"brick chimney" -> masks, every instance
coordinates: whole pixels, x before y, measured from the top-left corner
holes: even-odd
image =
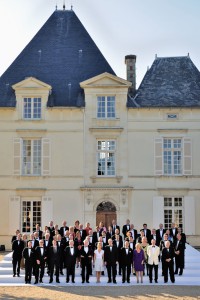
[[[129,93],[133,95],[135,94],[136,88],[136,55],[127,55],[125,56],[125,60],[127,75],[127,80],[131,82],[132,82],[132,86],[129,89]]]

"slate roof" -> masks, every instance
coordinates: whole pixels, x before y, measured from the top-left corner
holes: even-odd
[[[129,106],[134,108],[139,107],[143,108],[148,107],[189,107],[200,107],[200,72],[193,63],[189,56],[184,57],[157,57],[154,61],[150,69],[146,73],[135,95],[132,97],[129,95],[127,103],[128,108]]]
[[[72,10],[56,10],[50,17],[34,37],[0,78],[0,107],[12,107],[16,105],[15,94],[11,86],[23,80],[28,77],[34,77],[52,86],[52,93],[49,98],[47,106],[85,106],[83,90],[80,87],[79,83],[94,76],[107,72],[116,75],[84,27],[76,15]]]

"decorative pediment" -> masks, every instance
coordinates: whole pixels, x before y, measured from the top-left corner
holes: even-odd
[[[12,87],[15,91],[20,90],[31,90],[33,89],[46,90],[50,91],[52,88],[51,86],[33,77],[28,77],[28,78],[13,85],[12,86]]]
[[[133,84],[132,83],[128,81],[106,72],[99,75],[84,81],[80,83],[80,86],[83,88],[87,88],[104,87],[129,87]]]

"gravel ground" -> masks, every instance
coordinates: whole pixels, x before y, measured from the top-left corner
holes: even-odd
[[[105,300],[120,299],[148,300],[157,299],[161,300],[164,299],[172,300],[173,299],[184,299],[182,300],[200,299],[200,287],[182,287],[184,286],[179,287],[175,286],[175,287],[170,286],[166,287],[159,286],[155,288],[146,286],[142,287],[123,287],[125,288],[114,286],[116,287],[74,287],[31,287],[13,287],[0,287],[0,299],[10,299],[8,300],[17,299],[27,299],[31,300],[36,299],[45,299],[60,300],[64,299],[77,300],[84,300],[91,299],[89,300],[101,299]]]

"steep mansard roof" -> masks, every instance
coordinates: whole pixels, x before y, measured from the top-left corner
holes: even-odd
[[[0,107],[13,107],[16,103],[14,91],[11,86],[23,80],[28,77],[34,77],[52,86],[52,93],[49,98],[47,106],[84,106],[84,95],[83,91],[80,87],[79,83],[85,80],[105,72],[115,74],[110,66],[80,21],[73,11],[61,11],[59,10],[54,12],[43,26],[10,66],[0,78]]]
[[[153,63],[150,69],[146,73],[143,80],[136,93],[134,97],[128,97],[128,101],[127,105],[134,108],[139,107],[145,108],[146,107],[162,107],[160,108],[169,107],[200,107],[200,73],[196,67],[191,60],[189,56],[184,57],[172,57],[156,58]]]

